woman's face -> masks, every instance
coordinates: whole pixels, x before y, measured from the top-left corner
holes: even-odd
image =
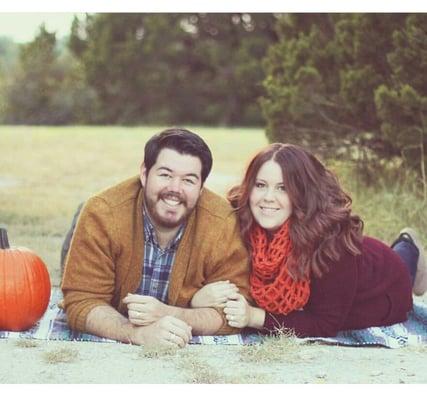
[[[278,163],[270,159],[262,165],[257,174],[254,186],[251,191],[249,199],[249,203],[252,214],[257,223],[263,228],[269,231],[275,231],[289,218],[292,212],[292,206],[283,181],[282,171]]]

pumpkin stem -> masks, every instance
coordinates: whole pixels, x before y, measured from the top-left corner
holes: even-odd
[[[4,228],[0,228],[0,249],[9,249],[10,247],[8,239],[7,230]]]

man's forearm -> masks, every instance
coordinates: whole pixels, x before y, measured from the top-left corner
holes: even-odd
[[[223,324],[223,320],[219,313],[215,309],[211,308],[205,308],[191,309],[183,308],[172,306],[168,306],[169,315],[173,316],[182,320],[192,327],[192,335],[213,335],[219,331]]]
[[[133,337],[133,326],[126,317],[125,317],[112,307],[107,305],[102,305],[94,308],[90,311],[87,317],[85,326],[88,333],[127,343],[132,343]]]
[[[188,343],[191,338],[191,328],[184,321],[172,316],[166,316],[151,324],[146,326],[135,326],[126,318],[110,306],[102,305],[94,308],[89,313],[86,320],[86,332],[132,344],[150,346],[174,346],[183,347]]]

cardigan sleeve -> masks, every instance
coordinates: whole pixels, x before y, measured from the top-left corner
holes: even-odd
[[[357,256],[352,256],[347,254],[338,261],[332,264],[329,273],[324,274],[322,278],[313,278],[311,284],[311,292],[309,300],[303,310],[294,311],[286,315],[266,312],[264,324],[264,329],[270,332],[283,328],[293,330],[296,336],[301,337],[319,336],[324,337],[331,337],[335,336],[342,326],[351,308],[355,298],[358,281],[358,277]]]
[[[75,230],[66,262],[62,284],[62,289],[64,296],[64,305],[68,322],[72,329],[85,331],[86,317],[93,308],[99,305],[110,305],[114,291],[115,275],[113,257],[113,224],[110,209],[103,199],[94,197],[87,201],[81,213]]]
[[[249,256],[241,238],[238,222],[234,212],[232,212],[226,219],[222,229],[220,231],[216,243],[212,243],[212,251],[209,262],[209,276],[205,284],[219,281],[228,280],[236,285],[243,296],[251,301],[249,289]],[[216,308],[223,320],[223,324],[217,334],[231,334],[238,333],[240,329],[229,327],[222,308]]]

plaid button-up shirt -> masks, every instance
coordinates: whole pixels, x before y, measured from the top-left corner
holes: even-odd
[[[141,283],[137,293],[141,295],[153,296],[164,303],[167,303],[168,295],[169,280],[170,274],[175,258],[179,243],[182,237],[184,230],[184,225],[181,226],[176,236],[166,249],[162,249],[159,245],[157,239],[155,229],[147,213],[144,208],[144,218],[143,222],[144,228],[144,261]]]

